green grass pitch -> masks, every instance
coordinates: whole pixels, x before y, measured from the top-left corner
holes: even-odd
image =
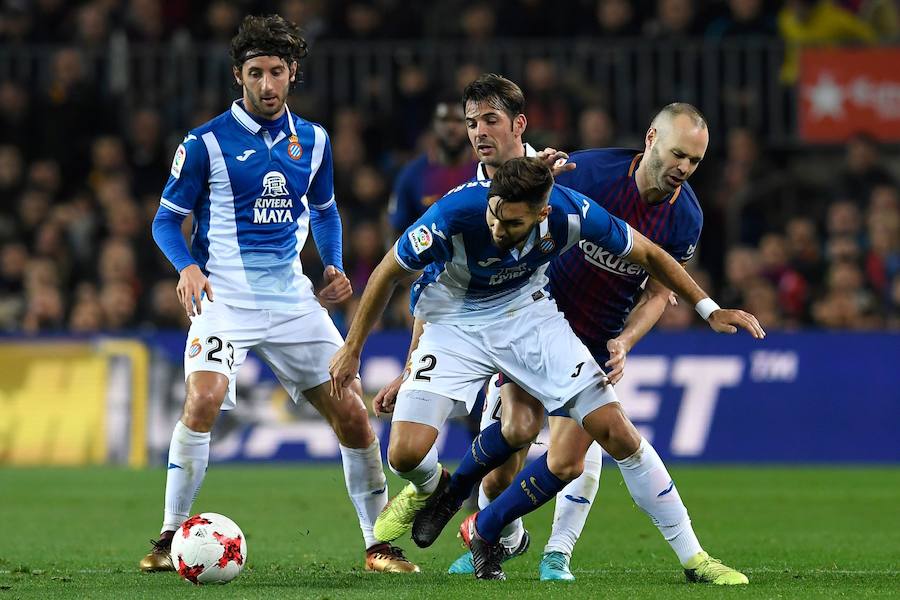
[[[330,598],[389,599],[534,598],[849,598],[900,597],[900,468],[829,468],[683,467],[671,469],[706,550],[749,575],[750,587],[726,589],[686,584],[676,559],[649,520],[633,505],[615,466],[605,463],[600,492],[573,561],[575,584],[547,584],[537,580],[537,566],[552,518],[552,503],[525,520],[535,542],[527,555],[506,564],[507,582],[481,582],[445,573],[447,566],[462,551],[451,526],[430,550],[417,550],[409,539],[400,541],[424,573],[410,576],[364,573],[362,544],[354,511],[346,496],[340,467],[250,466],[236,467],[212,466],[194,509],[223,513],[235,519],[247,535],[249,562],[240,578],[227,586],[193,587],[173,574],[140,574],[136,566],[159,527],[165,474],[163,468],[139,471],[104,468],[82,469],[0,469],[0,598]],[[391,493],[400,490],[398,479],[390,477]]]

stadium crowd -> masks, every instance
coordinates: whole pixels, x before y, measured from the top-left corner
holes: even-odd
[[[280,2],[217,1],[187,3],[163,0],[5,1],[0,10],[0,41],[11,53],[19,45],[52,45],[52,76],[44,82],[0,78],[0,331],[17,333],[125,331],[188,326],[175,294],[177,275],[154,246],[149,231],[175,148],[185,132],[228,107],[225,99],[197,111],[189,123],[173,122],[161,102],[130,106],[124,114],[87,74],[85,48],[105,48],[116,34],[136,43],[169,43],[180,37],[213,44],[228,42],[244,13],[276,11],[303,26],[314,53],[317,40],[386,40],[415,37],[472,40],[569,36],[640,37],[647,39],[781,37],[787,50],[780,78],[789,85],[796,76],[793,51],[803,43],[875,43],[898,38],[897,4],[892,0],[819,0],[698,2],[693,0],[583,0],[560,6],[547,0],[449,1],[435,3],[287,0]],[[896,162],[875,140],[858,134],[841,149],[774,150],[749,128],[724,132],[691,181],[705,212],[705,228],[693,273],[725,305],[747,308],[770,330],[810,327],[851,330],[900,329],[900,190]],[[425,72],[408,71],[396,84],[400,92],[394,115],[377,115],[357,106],[318,107],[317,114],[298,113],[325,124],[333,145],[336,196],[344,221],[345,268],[358,295],[392,239],[385,217],[394,179],[405,163],[436,145],[428,123],[438,94]],[[641,144],[641,139],[619,133],[604,105],[576,100],[561,87],[553,61],[532,59],[523,81],[529,125],[524,138],[537,147],[549,145],[564,149]],[[683,329],[699,322],[690,306],[670,307],[659,324],[663,329]],[[396,295],[383,327],[407,327],[410,318],[402,293]],[[312,243],[304,250],[304,265],[313,282],[320,281],[321,269]],[[353,301],[335,311],[338,324],[352,318]],[[462,82],[479,74],[476,65],[457,74]],[[302,84],[294,95],[302,106]]]

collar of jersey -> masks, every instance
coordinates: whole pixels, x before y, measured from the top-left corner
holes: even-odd
[[[234,101],[231,107],[231,114],[242,126],[256,136],[263,127],[252,118],[241,105],[240,99]],[[297,136],[294,121],[286,103],[285,106],[288,125],[292,136]]]
[[[482,181],[490,179],[487,175],[485,167],[483,162],[479,162],[476,173],[477,180]],[[533,157],[537,155],[537,151],[528,143],[524,143],[525,155],[527,157]]]

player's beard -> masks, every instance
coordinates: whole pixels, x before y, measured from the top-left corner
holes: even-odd
[[[666,180],[666,174],[662,158],[660,156],[658,146],[654,146],[651,150],[648,159],[648,172],[651,180],[656,182],[658,189],[668,194],[674,191],[675,187]]]
[[[282,93],[274,93],[276,100],[274,108],[268,106],[263,102],[262,97],[251,90],[247,88],[246,93],[252,107],[254,113],[261,117],[268,119],[272,119],[281,111],[284,106],[286,98],[286,90]]]
[[[456,159],[462,155],[469,145],[468,139],[464,138],[460,140],[451,140],[439,138],[437,140],[437,144],[441,152],[447,157],[451,159]]]

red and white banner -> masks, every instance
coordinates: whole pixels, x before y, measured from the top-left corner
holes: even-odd
[[[800,78],[798,82],[800,134],[804,141],[819,142],[840,142],[857,133],[865,132],[880,140],[891,142],[900,142],[900,48],[872,48],[868,49],[810,49],[802,52],[800,66]]]

